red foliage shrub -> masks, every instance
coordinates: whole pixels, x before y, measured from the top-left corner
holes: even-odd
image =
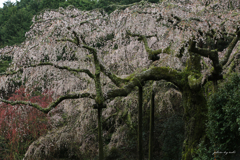
[[[47,115],[30,106],[22,105],[16,105],[12,106],[8,104],[2,103],[0,106],[0,134],[5,140],[7,144],[9,150],[3,155],[5,155],[4,159],[17,159],[21,158],[22,159],[29,145],[40,136],[47,132],[48,120]],[[33,103],[38,103],[41,107],[46,108],[48,104],[52,102],[52,94],[45,90],[42,95],[34,96],[30,96],[30,94],[25,92],[25,88],[22,86],[7,100],[14,101],[30,101]]]

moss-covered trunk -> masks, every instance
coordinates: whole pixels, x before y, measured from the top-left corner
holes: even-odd
[[[182,160],[192,160],[194,155],[195,155],[197,146],[200,142],[200,140],[204,137],[205,133],[205,125],[207,118],[206,113],[207,115],[207,103],[202,91],[203,90],[193,90],[189,88],[185,88],[183,91],[183,103],[184,111],[185,131],[185,138],[183,146],[183,151]]]

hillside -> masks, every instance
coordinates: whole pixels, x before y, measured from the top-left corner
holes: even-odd
[[[57,9],[60,7],[65,8],[70,5],[74,5],[78,9],[87,11],[98,8],[104,9],[108,13],[110,13],[116,9],[112,4],[125,5],[131,4],[136,2],[140,2],[142,0],[116,0],[112,1],[104,0],[50,0],[52,1],[46,0],[21,0],[14,3],[8,1],[3,4],[3,8],[0,8],[0,48],[11,45],[18,44],[22,43],[25,39],[25,34],[29,29],[32,24],[32,20],[31,22],[33,16],[40,13],[44,10],[49,9]],[[159,1],[157,0],[151,0],[148,2],[156,3]]]

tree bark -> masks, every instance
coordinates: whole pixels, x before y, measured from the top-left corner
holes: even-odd
[[[142,149],[142,87],[139,87],[139,99],[138,114],[138,150],[139,160],[142,160],[143,159],[142,154],[143,156]]]
[[[154,98],[155,94],[153,89],[152,91],[151,101],[150,114],[150,127],[149,142],[149,160],[153,160],[153,144],[154,128]]]
[[[213,83],[214,89],[214,93],[216,93],[218,91],[217,80],[214,80]]]
[[[97,111],[98,109],[98,135],[99,149],[99,160],[103,160],[104,158],[103,152],[103,148],[102,133],[102,117],[101,116],[102,112],[102,108],[98,108]]]
[[[203,90],[194,90],[186,88],[183,92],[183,103],[184,111],[185,131],[185,139],[183,145],[183,151],[182,160],[192,160],[194,155],[196,155],[196,150],[197,146],[201,141],[206,133],[205,134],[206,125],[205,127],[205,122],[207,119],[207,115],[206,117],[207,111],[207,103],[202,91]]]

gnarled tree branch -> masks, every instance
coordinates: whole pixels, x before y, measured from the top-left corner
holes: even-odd
[[[2,73],[0,73],[0,75],[7,75],[5,76],[17,74],[19,72],[23,72],[23,68],[22,66],[19,70],[15,71],[9,71]]]
[[[36,64],[25,66],[20,68],[19,70],[10,72],[0,73],[0,75],[13,75],[23,71],[23,68],[35,67],[40,66],[47,66],[47,65],[55,67],[55,68],[68,70],[70,72],[77,72],[75,73],[83,72],[87,74],[90,78],[94,79],[94,75],[87,69],[75,69],[65,66],[59,66],[55,64],[48,62],[42,62],[38,64]]]
[[[77,42],[72,39],[64,38],[66,39],[59,39],[55,41],[67,41],[75,44],[78,45]]]
[[[55,64],[48,62],[41,62],[41,63],[33,65],[29,65],[28,67],[32,67],[43,66],[49,65],[59,69],[64,69],[69,71],[70,72],[78,72],[76,73],[82,72],[86,73],[90,78],[94,79],[94,75],[87,69],[74,69],[67,66],[59,66]]]
[[[82,93],[68,94],[60,97],[55,101],[51,103],[48,107],[49,108],[43,108],[39,105],[35,103],[32,103],[28,101],[11,101],[3,99],[0,98],[0,101],[5,103],[13,105],[22,104],[31,106],[46,114],[53,109],[60,103],[64,100],[69,99],[87,98],[95,99],[95,95],[91,93],[84,92]]]
[[[123,84],[127,82],[130,80],[124,79],[123,79],[119,77],[112,73],[110,72],[112,71],[107,70],[100,62],[100,68],[103,73],[108,77],[109,77],[114,84],[119,87],[122,87],[120,86],[125,85]]]
[[[224,58],[220,61],[220,65],[223,66],[227,63],[234,47],[235,47],[237,43],[240,38],[240,32],[238,28],[238,31],[236,33],[237,36],[235,37],[229,45],[225,54]]]
[[[84,40],[82,36],[81,38],[83,42],[83,45],[82,43],[81,47],[86,49],[90,51],[89,52],[93,54],[95,58],[94,59],[95,62],[94,63],[95,65],[99,64],[100,68],[99,72],[101,70],[105,75],[109,77],[116,86],[120,87],[123,83],[127,82],[127,80],[126,79],[122,79],[113,74],[109,71],[107,71],[107,70],[99,61],[97,57],[97,50],[94,48],[89,46],[84,43]],[[79,39],[76,32],[74,30],[73,32],[75,37],[78,41],[79,43]],[[76,41],[72,40],[70,40],[70,42],[75,43],[77,45]],[[94,78],[95,77],[91,74],[92,77],[90,78]],[[79,44],[78,45],[79,47]]]
[[[156,61],[154,60],[159,60],[159,58],[158,54],[163,53],[171,54],[169,53],[171,53],[170,46],[172,45],[170,45],[166,48],[165,49],[151,50],[148,45],[147,40],[147,38],[153,37],[157,35],[144,36],[144,35],[137,34],[133,34],[129,31],[127,31],[127,35],[134,37],[139,37],[139,40],[142,40],[144,43],[145,49],[148,54],[148,59],[151,60]]]
[[[203,48],[200,48],[196,47],[196,42],[192,40],[190,40],[189,43],[189,49],[187,49],[191,52],[193,52],[204,57],[206,57],[212,60],[214,69],[214,72],[220,74],[222,71],[222,66],[220,66],[219,62],[218,51],[216,50],[211,50]]]
[[[105,100],[113,98],[120,96],[126,96],[137,86],[143,86],[141,85],[145,82],[143,81],[154,80],[159,80],[163,79],[173,83],[181,89],[184,84],[181,84],[185,82],[181,81],[184,77],[183,73],[170,68],[164,67],[154,67],[133,76],[128,83],[121,88],[108,91],[105,96]]]

